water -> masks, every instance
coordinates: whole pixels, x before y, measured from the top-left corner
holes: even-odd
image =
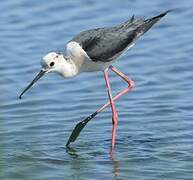
[[[173,179],[193,179],[193,87],[192,83],[193,73],[192,47],[193,41],[193,25],[192,21],[193,11],[193,1],[184,2],[179,0],[172,2],[166,0],[154,1],[124,1],[112,0],[111,2],[86,0],[74,1],[63,1],[5,0],[1,0],[0,5],[0,85],[1,89],[0,102],[0,149],[1,153],[0,168],[1,179],[7,180],[64,179]],[[80,31],[96,27],[110,26],[124,21],[134,13],[139,17],[150,17],[171,8],[177,8],[177,10],[169,14],[139,40],[136,44],[115,66],[126,74],[136,82],[136,88],[118,101],[117,106],[119,113],[119,120],[116,149],[113,159],[109,154],[111,138],[111,113],[110,109],[105,110],[89,123],[82,133],[77,142],[72,145],[76,154],[72,155],[67,153],[64,145],[76,123],[95,111],[100,105],[108,100],[102,73],[86,73],[72,79],[64,80],[60,77],[52,74],[46,76],[24,96],[23,100],[18,100],[18,95],[40,69],[39,62],[43,55],[52,50],[63,50],[64,44]],[[114,93],[125,87],[124,83],[111,72],[111,77]]]

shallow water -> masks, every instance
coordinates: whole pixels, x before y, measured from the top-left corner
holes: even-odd
[[[75,1],[56,1],[10,0],[11,1],[1,0],[0,5],[0,76],[1,91],[0,100],[0,150],[1,154],[0,165],[1,179],[42,179],[130,179],[192,179],[193,173],[193,88],[192,82],[193,76],[192,44],[193,40],[193,1],[144,1],[140,0],[132,1],[100,1],[85,0]],[[150,17],[171,8],[177,8],[174,12],[170,13],[138,41],[132,49],[114,65],[135,81],[136,85],[135,89],[126,95],[117,102],[117,108],[119,112],[119,122],[117,134],[117,142],[114,157],[110,157],[109,150],[111,139],[111,112],[109,108],[91,121],[84,130],[78,140],[72,146],[74,150],[74,155],[68,154],[64,146],[72,130],[76,123],[95,111],[100,105],[108,100],[102,73],[86,73],[72,79],[64,80],[60,77],[52,74],[46,76],[19,101],[18,95],[39,70],[39,62],[43,55],[50,51],[57,50],[63,50],[64,44],[80,31],[96,27],[110,26],[123,21],[135,13],[137,17]],[[111,77],[114,93],[125,87],[124,83],[111,72]]]

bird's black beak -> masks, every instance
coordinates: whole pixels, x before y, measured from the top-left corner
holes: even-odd
[[[33,85],[33,84],[39,80],[44,74],[46,74],[47,71],[45,70],[40,70],[40,71],[32,81],[22,92],[19,97],[20,100],[22,96],[28,89],[30,89]]]

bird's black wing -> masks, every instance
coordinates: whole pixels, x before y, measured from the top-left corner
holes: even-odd
[[[111,30],[103,28],[98,28],[100,29],[96,29],[85,31],[81,33],[71,41],[77,41],[82,47],[88,55],[92,61],[101,61],[106,62],[111,61],[113,57],[121,52],[128,46],[132,43],[136,35],[135,31],[128,32],[124,31],[121,32],[121,29],[118,30],[112,29]]]
[[[121,54],[123,50],[124,50],[129,46],[134,43],[135,40],[150,29],[153,25],[169,12],[170,11],[168,11],[152,18],[146,20],[142,19],[134,19],[134,16],[129,20],[121,25],[115,26],[111,28],[101,28],[84,31],[74,38],[71,40],[80,44],[82,47],[86,52],[93,62],[94,61],[98,61],[107,62],[112,61],[116,56]]]

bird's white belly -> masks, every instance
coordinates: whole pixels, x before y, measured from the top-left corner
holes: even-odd
[[[85,52],[86,56],[84,56],[83,64],[82,65],[80,69],[81,72],[85,72],[98,71],[102,71],[111,65],[119,58],[124,55],[127,50],[131,48],[134,44],[134,43],[132,44],[119,53],[117,54],[113,57],[112,56],[112,60],[108,62],[96,61],[92,61]]]
[[[113,61],[107,62],[103,62],[99,61],[95,62],[90,60],[85,60],[84,63],[83,63],[81,68],[81,72],[85,72],[98,71],[102,71],[108,67],[115,62]]]

